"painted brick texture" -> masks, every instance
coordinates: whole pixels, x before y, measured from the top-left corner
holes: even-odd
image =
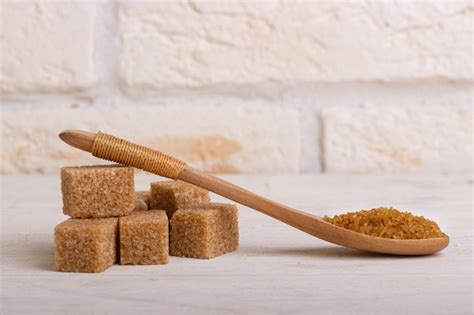
[[[472,5],[466,2],[434,1],[430,2],[366,1],[329,1],[285,3],[274,1],[256,1],[220,2],[191,1],[187,2],[160,2],[144,6],[135,4],[123,5],[120,10],[121,62],[120,71],[122,80],[127,88],[150,89],[192,87],[226,84],[253,84],[275,82],[291,83],[295,82],[365,80],[409,80],[439,77],[454,79],[469,79],[472,75],[472,68],[466,67],[472,60],[472,49],[469,38],[472,27]]]
[[[56,136],[63,129],[102,130],[175,155],[191,165],[211,172],[268,174],[333,172],[342,173],[472,173],[473,143],[473,32],[474,6],[471,1],[276,1],[73,1],[5,0],[0,3],[0,66],[1,174],[57,173],[60,166],[97,163],[96,159],[63,144]]]
[[[76,92],[93,86],[96,79],[93,56],[93,48],[95,8],[92,2],[17,1],[7,1],[1,3],[0,72],[0,89],[3,93],[28,92]]]

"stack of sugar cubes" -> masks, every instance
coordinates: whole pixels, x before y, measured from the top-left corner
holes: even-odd
[[[180,181],[164,181],[151,183],[150,191],[135,192],[134,183],[134,168],[120,165],[99,166],[65,167],[61,169],[61,187],[63,199],[63,212],[72,218],[55,226],[55,260],[57,270],[68,272],[102,272],[115,263],[137,265],[167,264],[169,255],[183,257],[210,259],[234,251],[238,248],[239,239],[238,222],[238,211],[235,205],[210,202],[208,191]]]

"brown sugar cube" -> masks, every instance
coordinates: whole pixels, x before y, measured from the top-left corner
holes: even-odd
[[[134,211],[147,211],[148,209],[148,207],[145,201],[141,199],[135,199],[134,204]]]
[[[163,181],[151,183],[151,200],[150,209],[159,209],[166,210],[169,219],[172,217],[175,211],[181,208],[185,208],[189,204],[210,202],[210,200],[208,191],[193,185],[180,181]]]
[[[61,185],[63,200],[63,213],[75,218],[93,218],[121,216],[130,214],[134,209],[134,175],[133,168],[119,165],[107,165],[100,166],[65,167],[61,169]]]
[[[147,209],[150,209],[151,194],[150,191],[136,191],[135,194],[135,200],[139,199],[143,201],[147,206]]]
[[[143,265],[158,264],[165,264],[168,262],[169,250],[168,219],[165,211],[159,210],[152,210],[144,212],[134,212],[131,216],[123,217],[119,218],[120,260],[121,264]]]
[[[180,209],[175,212],[171,220],[171,229],[170,252],[172,256],[199,258],[209,259],[237,250],[239,242],[238,217],[238,210],[236,206],[231,204],[212,203],[206,204],[197,204],[189,206],[185,209]]]
[[[95,273],[104,271],[116,261],[117,247],[118,218],[104,218],[102,219],[69,219],[57,225],[54,232],[55,240],[55,263],[58,271]]]
[[[134,211],[145,211],[149,210],[149,201],[150,193],[147,191],[136,191],[134,197]]]

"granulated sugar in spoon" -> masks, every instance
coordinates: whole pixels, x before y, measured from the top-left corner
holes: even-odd
[[[387,215],[398,215],[389,209],[373,209],[373,213],[350,213],[332,218],[324,218],[291,208],[263,197],[204,172],[187,166],[184,162],[155,150],[100,132],[96,133],[74,130],[65,130],[58,135],[63,141],[72,146],[91,153],[96,157],[141,169],[168,178],[181,180],[208,190],[270,216],[295,228],[329,242],[343,246],[370,252],[398,255],[423,255],[432,254],[445,248],[449,243],[449,237],[436,229],[437,225],[433,222],[420,217],[416,217],[404,214],[408,225],[400,225],[400,231],[387,230],[396,228],[392,226],[385,227],[375,226],[379,221],[381,225],[388,220]],[[415,220],[427,220],[421,221],[421,227],[430,226],[430,222],[434,223],[430,234],[417,234],[410,222],[420,222]],[[373,231],[381,235],[413,235],[427,238],[415,238],[411,239],[382,237],[369,235]]]

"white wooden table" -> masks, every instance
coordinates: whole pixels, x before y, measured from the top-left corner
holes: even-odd
[[[310,236],[245,207],[240,207],[241,245],[239,251],[211,260],[200,260],[171,257],[168,265],[154,266],[115,266],[100,274],[59,273],[54,270],[53,227],[66,218],[61,212],[60,185],[57,177],[26,176],[2,177],[1,220],[1,314],[297,314],[472,314],[472,179],[468,177],[341,176],[227,176],[234,182],[269,197],[294,207],[320,215],[385,205],[409,210],[436,220],[451,239],[451,245],[438,255],[411,258],[374,255],[336,246]],[[157,179],[141,173],[137,178],[137,187],[146,189],[149,181]]]

